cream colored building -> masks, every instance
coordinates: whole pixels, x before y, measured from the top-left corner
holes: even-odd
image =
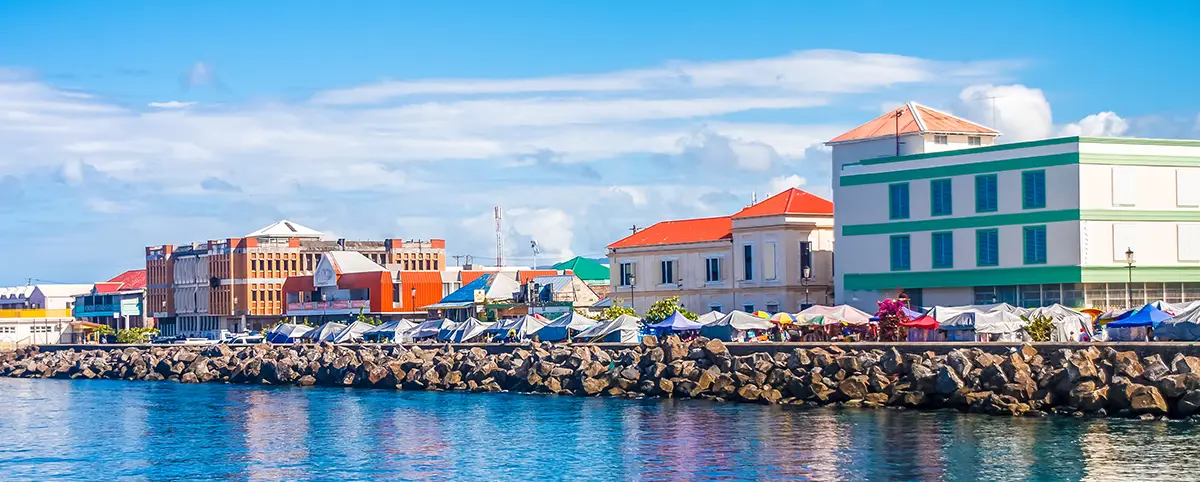
[[[832,301],[833,263],[833,206],[829,201],[796,189],[789,189],[730,216],[660,222],[609,245],[612,297],[642,313],[653,303],[677,295],[683,306],[694,312],[742,310],[748,311],[795,312],[810,304],[828,304]]]
[[[73,317],[72,310],[76,296],[89,293],[92,285],[56,284],[41,284],[37,285],[0,288],[0,350],[29,345],[64,343],[75,341],[75,332],[72,328]]]

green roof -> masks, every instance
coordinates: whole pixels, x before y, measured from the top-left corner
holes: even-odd
[[[575,276],[584,281],[606,281],[610,280],[610,272],[609,268],[593,260],[581,257],[576,257],[570,260],[558,263],[552,266],[554,270],[572,270]]]

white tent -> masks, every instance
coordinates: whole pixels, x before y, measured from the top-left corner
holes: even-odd
[[[1033,310],[1028,316],[1031,321],[1035,317],[1045,316],[1051,319],[1054,327],[1050,341],[1062,342],[1067,341],[1081,341],[1083,334],[1091,335],[1092,318],[1088,315],[1068,308],[1057,303],[1047,307],[1043,307]]]
[[[403,337],[410,340],[419,340],[437,337],[443,326],[453,324],[452,320],[446,319],[436,319],[432,320],[428,320],[414,327],[403,334]]]
[[[948,341],[1025,341],[1026,336],[1023,329],[1027,323],[1014,313],[1000,310],[985,313],[976,311],[968,311],[960,313],[943,322],[939,321],[939,329],[948,331]]]
[[[395,320],[386,322],[363,333],[363,337],[368,340],[379,342],[399,342],[403,341],[403,333],[414,328],[416,324],[407,320]]]
[[[597,324],[595,320],[588,318],[573,311],[571,311],[560,317],[536,332],[537,337],[543,341],[557,341],[566,340],[575,334],[583,331]]]
[[[503,339],[508,337],[510,332],[514,334],[514,341],[525,340],[546,326],[547,322],[538,317],[530,315],[522,315],[524,316],[501,321],[494,324],[487,329],[487,332],[492,334],[497,335]]]
[[[363,322],[355,321],[332,337],[330,341],[334,343],[349,343],[364,340],[363,334],[374,328],[374,326]]]
[[[742,336],[745,332],[755,330],[769,330],[775,327],[774,323],[770,321],[739,310],[734,310],[719,320],[704,326],[700,329],[701,336],[727,341],[731,341]]]
[[[327,322],[319,327],[303,334],[300,338],[303,340],[309,340],[313,342],[330,341],[346,328],[346,325],[334,322]]]
[[[575,338],[601,342],[630,343],[638,343],[641,329],[641,319],[630,315],[623,314],[612,320],[603,321],[579,333]]]
[[[797,314],[798,317],[803,318],[806,322],[821,317],[821,324],[845,323],[850,324],[862,324],[869,323],[872,316],[863,311],[848,305],[829,306],[813,305]]]
[[[1006,302],[1000,302],[1002,303],[991,304],[971,305],[967,307],[977,311],[988,312],[1002,311],[1015,314],[1019,316],[1026,316],[1032,311],[1029,309],[1023,308],[1012,305]]]
[[[953,307],[943,306],[935,306],[926,314],[939,322],[939,324],[944,324],[954,317],[964,313],[982,313],[983,311],[970,306]]]
[[[313,327],[298,324],[282,323],[274,327],[266,333],[265,340],[271,343],[291,343],[301,338],[302,335],[313,330]]]
[[[472,317],[457,325],[446,340],[453,343],[462,343],[469,342],[485,334],[487,329],[496,323],[486,323]]]
[[[706,325],[717,321],[723,318],[725,314],[715,310],[698,316],[696,321],[702,324]]]
[[[1154,338],[1161,340],[1186,341],[1195,341],[1200,340],[1200,303],[1192,303],[1190,308],[1176,315],[1171,319],[1162,321],[1158,325],[1154,327]]]
[[[440,325],[437,335],[437,341],[448,341],[454,332],[462,323],[447,319]]]

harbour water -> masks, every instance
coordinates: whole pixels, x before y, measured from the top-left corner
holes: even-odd
[[[1184,422],[1143,422],[1111,419],[1013,418],[917,411],[812,409],[687,401],[418,392],[360,389],[302,388],[107,381],[0,379],[0,478],[10,480],[86,479],[175,480],[215,479],[250,480],[406,479],[425,480],[705,480],[801,479],[890,480],[1189,480],[1200,468],[1194,449],[1200,442],[1200,425]]]

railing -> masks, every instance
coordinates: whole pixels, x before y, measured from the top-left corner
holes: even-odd
[[[71,310],[65,309],[0,309],[0,319],[27,318],[73,318]]]

